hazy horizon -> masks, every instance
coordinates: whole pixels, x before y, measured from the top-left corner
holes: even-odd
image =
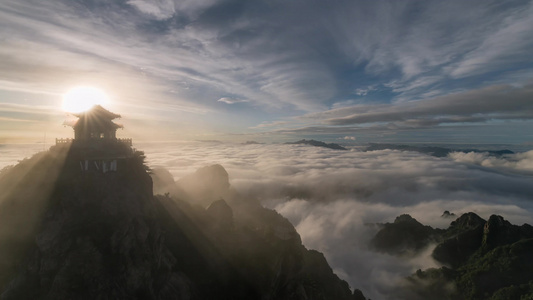
[[[533,1],[474,0],[428,1],[298,0],[292,1],[250,0],[77,0],[1,0],[0,13],[0,170],[55,144],[55,138],[73,138],[74,115],[96,104],[122,117],[112,115],[117,138],[133,138],[133,147],[145,152],[148,167],[165,167],[177,180],[207,165],[220,164],[227,170],[231,184],[239,193],[279,212],[295,226],[306,247],[322,251],[337,275],[372,299],[393,299],[394,287],[416,270],[440,265],[430,257],[432,248],[407,260],[368,250],[368,241],[378,229],[370,224],[394,221],[395,216],[406,213],[431,226],[445,228],[451,220],[440,217],[445,209],[456,214],[474,212],[485,218],[495,213],[516,224],[533,223],[533,48]],[[441,158],[414,151],[391,150],[363,151],[368,143],[446,147],[454,149],[505,150],[515,151],[501,156],[478,152],[452,152]],[[283,143],[311,139],[347,146],[347,151]],[[114,130],[89,134],[114,138]],[[253,140],[260,144],[242,144]]]
[[[135,139],[178,140],[217,139],[227,141],[257,140],[264,141],[288,141],[296,137],[331,141],[345,138],[365,142],[408,142],[520,144],[532,142],[533,121],[533,69],[530,50],[533,46],[533,4],[529,1],[446,1],[382,1],[378,2],[356,1],[294,1],[290,2],[209,0],[205,1],[141,0],[109,1],[63,1],[8,0],[0,2],[0,21],[2,45],[0,64],[5,71],[0,74],[0,143],[41,141],[43,136],[68,137],[71,132],[60,126],[73,106],[61,102],[90,99],[123,116],[124,135]]]
[[[204,166],[220,164],[227,170],[232,187],[249,199],[258,199],[265,206],[276,210],[294,224],[306,247],[323,252],[334,271],[353,287],[360,288],[371,298],[389,299],[403,279],[418,269],[441,266],[431,258],[431,248],[409,259],[399,259],[393,256],[372,251],[368,247],[369,240],[377,231],[377,227],[368,224],[392,222],[396,216],[407,213],[424,224],[439,228],[446,228],[452,220],[440,217],[445,209],[457,215],[468,212],[474,212],[486,219],[493,214],[499,214],[514,224],[533,223],[533,211],[531,179],[533,175],[533,150],[500,157],[496,157],[481,153],[455,153],[442,158],[416,152],[389,150],[363,152],[356,148],[346,151],[304,145],[264,144],[246,145],[235,143],[197,142],[177,142],[173,143],[133,143],[136,148],[146,152],[148,167],[168,169],[176,181]],[[1,155],[3,164],[9,156],[13,161],[37,148],[13,148],[10,156]],[[4,146],[0,152],[7,153]]]

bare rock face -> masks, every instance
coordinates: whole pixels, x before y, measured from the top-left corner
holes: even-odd
[[[50,204],[50,197],[59,178],[67,153],[66,151],[57,151],[53,153],[45,152],[38,153],[29,159],[24,159],[16,165],[4,168],[0,173],[0,291],[10,281],[22,262],[29,254],[30,249],[34,243],[34,237],[39,230],[44,215]]]
[[[200,204],[205,207],[209,206],[212,202],[220,199],[221,198],[226,198],[229,192],[229,176],[225,169],[220,165],[217,164],[201,168],[194,173],[180,179],[176,182],[178,187],[183,190],[186,194],[185,198],[191,202]]]
[[[426,226],[420,223],[409,215],[405,214],[397,217],[393,223],[384,224],[382,228],[371,241],[371,246],[379,251],[398,255],[411,254],[421,250],[433,239],[437,232],[437,231],[429,226]]]
[[[214,202],[210,204],[206,211],[215,226],[220,227],[226,229],[232,228],[234,224],[233,219],[233,212],[230,206],[222,199]]]
[[[153,188],[154,194],[159,194],[163,195],[167,193],[172,193],[176,187],[174,179],[171,173],[167,169],[163,168],[155,168],[151,170],[151,176],[153,180]]]
[[[438,243],[432,254],[435,259],[447,265],[440,268],[432,268],[424,270],[417,270],[415,274],[407,278],[406,283],[397,289],[395,296],[400,299],[533,299],[533,260],[531,254],[533,250],[533,227],[527,224],[520,226],[514,225],[497,215],[491,215],[487,222],[474,213],[466,213],[451,223],[448,229],[436,232],[435,239]],[[397,218],[393,226],[397,223],[416,224],[409,216],[404,215]],[[398,234],[399,238],[394,243],[402,244],[409,240],[410,235],[402,236]]]
[[[446,212],[445,210],[441,216],[443,218],[454,218],[454,219],[456,218],[456,214],[454,213],[450,213],[447,209]]]
[[[450,224],[450,230],[455,231],[462,231],[472,229],[474,229],[485,224],[486,221],[477,215],[477,214],[470,212],[462,215]]]
[[[474,213],[470,212],[462,215],[450,224],[450,226],[443,235],[443,240],[434,250],[432,255],[436,260],[449,265],[453,267],[457,267],[466,262],[471,255],[478,250],[482,243],[482,237],[483,227],[486,221]]]
[[[520,239],[533,238],[533,227],[527,224],[520,226],[513,225],[501,216],[497,215],[491,215],[489,219],[485,224],[483,228],[483,234],[482,243],[484,250],[490,250],[496,247],[514,243],[520,240]]]
[[[186,294],[178,283],[179,274],[173,274],[172,267],[175,260],[165,247],[158,224],[152,219],[155,209],[152,203],[151,180],[142,167],[131,163],[122,172],[100,173],[79,173],[67,184],[60,184],[56,187],[51,205],[45,214],[39,232],[36,236],[34,249],[24,269],[10,284],[2,295],[2,299],[121,299],[131,298],[158,299],[160,291],[159,285],[169,286]]]

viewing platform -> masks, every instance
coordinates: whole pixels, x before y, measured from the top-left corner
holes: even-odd
[[[89,139],[88,141],[84,141],[92,144],[105,143],[118,143],[126,145],[131,147],[133,145],[132,140],[131,138],[119,138],[112,140],[106,140],[95,138],[93,139]],[[71,138],[56,138],[55,144],[58,145],[62,145],[75,143],[79,142],[75,139]]]
[[[56,145],[70,144],[72,143],[74,139],[70,138],[57,138],[55,139],[56,141]]]
[[[87,111],[74,114],[79,119],[68,125],[73,127],[74,131],[74,138],[56,138],[56,144],[50,149],[52,150],[68,148],[71,163],[84,172],[97,172],[104,173],[117,171],[126,159],[134,158],[135,150],[132,146],[132,138],[117,138],[116,133],[117,129],[124,127],[122,125],[114,123],[113,120],[120,117],[120,115],[113,113],[98,105],[97,105]]]

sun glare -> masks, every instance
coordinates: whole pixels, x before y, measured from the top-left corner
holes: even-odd
[[[105,105],[109,103],[109,97],[100,89],[93,87],[83,86],[79,86],[71,89],[63,95],[62,109],[67,112],[76,113],[85,111],[91,108],[95,105]]]

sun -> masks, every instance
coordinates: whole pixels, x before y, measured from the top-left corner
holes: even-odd
[[[68,91],[63,95],[62,108],[65,112],[77,113],[85,111],[91,108],[96,105],[105,105],[109,103],[109,98],[103,90],[94,87],[86,86],[79,86],[73,88]]]

